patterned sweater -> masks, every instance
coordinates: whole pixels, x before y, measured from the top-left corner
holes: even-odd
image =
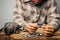
[[[14,20],[12,20],[22,26],[22,30],[25,29],[26,25],[29,23],[37,23],[39,25],[40,24],[44,24],[45,23],[54,27],[57,29],[60,21],[60,15],[57,11],[57,5],[55,1],[56,0],[52,0],[42,1],[42,3],[37,5],[35,4],[30,0],[16,0],[16,5],[14,9],[14,15],[13,13],[14,17]]]

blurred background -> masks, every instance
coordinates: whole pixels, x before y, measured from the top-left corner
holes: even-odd
[[[0,0],[0,29],[3,27],[6,22],[12,22],[13,20],[13,9],[15,5],[15,1],[17,0]],[[60,0],[56,0],[58,7],[58,11],[60,14]]]

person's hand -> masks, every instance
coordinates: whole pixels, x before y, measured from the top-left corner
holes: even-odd
[[[32,34],[33,33],[37,30],[38,26],[37,23],[29,23],[26,28],[28,32]]]
[[[53,33],[55,29],[54,27],[46,24],[43,24],[42,27],[44,31],[45,36],[51,36]]]

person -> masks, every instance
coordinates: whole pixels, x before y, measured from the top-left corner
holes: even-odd
[[[34,33],[40,26],[44,31],[44,33],[46,36],[51,35],[55,32],[58,28],[60,17],[59,13],[57,11],[57,5],[55,0],[16,0],[16,5],[14,9],[14,15],[13,13],[14,19],[13,21],[20,25],[21,26],[23,27],[19,29],[23,30],[21,31],[28,31],[30,33]]]

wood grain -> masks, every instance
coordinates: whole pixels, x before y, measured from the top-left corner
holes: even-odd
[[[22,37],[19,32],[19,34],[14,34],[8,35],[3,32],[0,32],[0,40],[60,40],[60,29],[51,37],[46,37],[44,36],[34,37],[22,38]],[[36,32],[41,32],[39,33],[43,32],[40,30]]]

